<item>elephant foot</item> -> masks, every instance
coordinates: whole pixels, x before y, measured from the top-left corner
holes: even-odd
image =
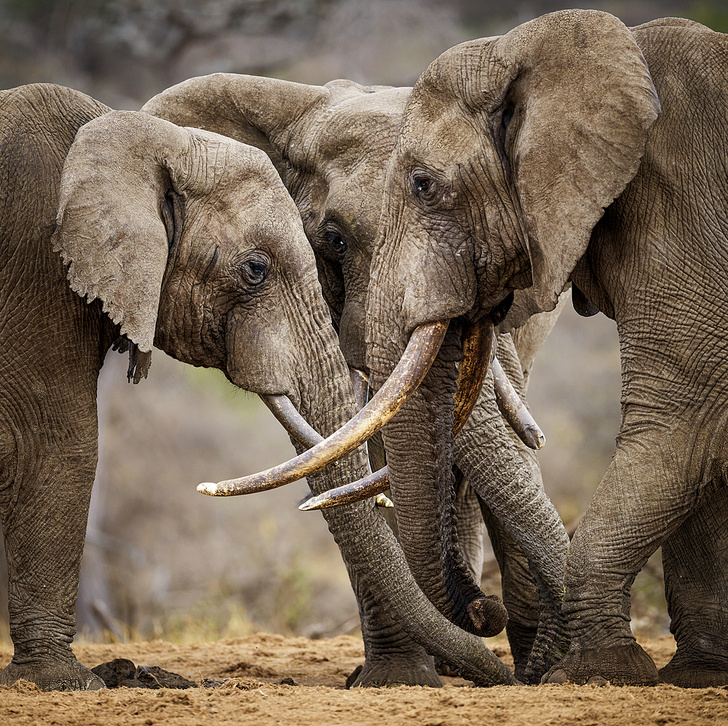
[[[660,682],[668,683],[685,688],[702,688],[728,685],[728,657],[702,653],[694,653],[686,654],[679,649],[669,663],[658,672]]]
[[[552,683],[599,684],[647,686],[658,683],[658,673],[653,661],[636,642],[630,644],[617,646],[585,649],[578,647],[572,647],[564,658],[549,670],[542,679],[542,683]]]
[[[553,628],[547,628],[543,632],[540,628],[525,666],[521,668],[516,666],[515,674],[517,679],[527,685],[535,685],[540,683],[544,675],[553,667],[564,659],[569,650],[570,639],[563,626]]]
[[[28,681],[36,684],[44,691],[56,690],[61,691],[96,690],[106,687],[104,681],[74,659],[70,662],[38,664],[18,664],[11,662],[0,674],[0,685],[9,686],[20,680]]]
[[[426,654],[423,659],[414,661],[410,658],[396,658],[388,657],[367,660],[363,665],[359,665],[346,680],[346,688],[367,687],[377,688],[403,686],[415,686],[442,687],[443,683],[435,669],[434,659]]]

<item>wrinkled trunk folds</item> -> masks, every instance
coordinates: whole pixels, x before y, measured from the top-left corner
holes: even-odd
[[[504,608],[497,598],[485,596],[475,582],[461,555],[457,540],[452,458],[453,416],[457,377],[457,365],[461,359],[460,324],[452,323],[435,362],[421,385],[383,431],[389,464],[390,484],[397,513],[397,522],[405,555],[417,582],[436,607],[453,622],[470,632],[483,636],[496,634],[505,626],[507,618]],[[386,365],[376,371],[377,381],[387,376]]]

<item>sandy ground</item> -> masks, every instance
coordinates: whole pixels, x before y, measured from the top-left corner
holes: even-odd
[[[557,686],[473,688],[459,679],[449,679],[444,689],[411,688],[343,690],[344,679],[364,657],[361,638],[349,636],[318,640],[258,634],[249,637],[202,644],[178,645],[157,641],[117,645],[88,645],[75,647],[79,660],[91,667],[113,658],[126,657],[138,665],[159,666],[200,683],[204,678],[223,681],[222,685],[181,690],[152,690],[128,688],[81,693],[44,693],[26,683],[0,688],[0,724],[23,726],[34,724],[101,726],[129,726],[161,724],[333,724],[445,726],[476,723],[539,726],[547,724],[609,726],[613,724],[728,724],[728,687],[693,690],[664,686],[649,688],[598,686]],[[670,658],[673,648],[672,638],[641,641],[660,667]],[[497,653],[509,663],[507,646],[494,646]],[[6,662],[12,653],[0,649],[0,662]],[[282,679],[292,679],[296,685],[280,684]]]

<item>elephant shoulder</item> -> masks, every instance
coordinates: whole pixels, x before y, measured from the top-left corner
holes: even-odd
[[[725,82],[725,74],[723,70],[728,59],[728,35],[714,31],[702,24],[688,19],[671,17],[654,20],[631,29],[636,42],[642,51],[653,78],[657,82],[667,73],[699,71],[705,77],[716,82]]]

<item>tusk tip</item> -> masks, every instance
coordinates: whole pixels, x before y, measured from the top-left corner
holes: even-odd
[[[301,511],[313,511],[324,508],[322,502],[317,501],[317,497],[311,497],[300,504],[297,508]]]
[[[528,427],[527,431],[529,440],[529,447],[535,450],[540,450],[545,445],[546,441],[545,437],[543,433],[540,428]]]
[[[395,506],[389,497],[382,493],[375,496],[377,497],[375,498],[376,506],[383,508],[393,508]]]
[[[218,494],[217,484],[213,482],[204,482],[197,485],[197,492],[210,496],[214,496]]]

